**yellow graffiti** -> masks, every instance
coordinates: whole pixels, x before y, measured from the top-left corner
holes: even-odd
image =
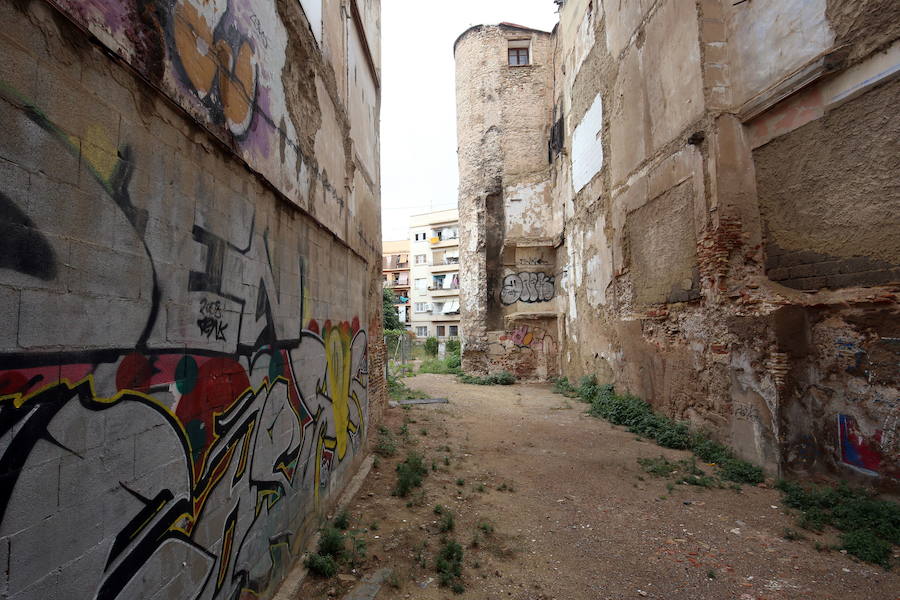
[[[324,335],[327,365],[328,392],[332,402],[332,407],[335,425],[336,444],[338,459],[343,460],[347,452],[350,428],[350,408],[351,358],[350,354],[351,346],[351,340],[348,329],[342,325],[328,329]]]

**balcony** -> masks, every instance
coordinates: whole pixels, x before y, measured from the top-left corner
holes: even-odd
[[[455,247],[459,245],[459,237],[447,238],[442,239],[435,237],[429,240],[432,248],[440,248]]]
[[[397,263],[391,262],[384,265],[383,270],[388,272],[392,271],[396,271],[409,270],[410,266],[410,262],[405,262]]]
[[[442,288],[429,287],[428,290],[431,296],[435,297],[458,296],[459,294],[459,287],[449,288]]]
[[[442,261],[444,262],[436,262],[429,265],[432,273],[439,273],[454,272],[459,270],[459,265],[458,261],[456,262]]]
[[[460,313],[452,314],[445,314],[437,312],[432,312],[430,315],[430,320],[433,322],[456,322],[460,321]]]

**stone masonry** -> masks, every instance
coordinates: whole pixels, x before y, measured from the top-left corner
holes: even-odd
[[[900,97],[900,4],[882,0],[634,1],[564,0],[557,29],[548,34],[509,24],[472,27],[456,43],[461,219],[464,226],[462,271],[464,367],[474,372],[510,370],[524,378],[591,375],[644,398],[662,412],[708,430],[772,473],[825,473],[895,491],[900,489],[900,305],[900,255],[896,232],[900,230],[900,119],[895,108]],[[530,65],[509,65],[508,51],[529,46]]]

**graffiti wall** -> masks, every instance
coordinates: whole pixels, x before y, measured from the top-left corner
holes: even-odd
[[[555,297],[555,277],[542,272],[520,272],[508,275],[504,278],[500,295],[502,304],[509,305],[519,302],[530,303],[549,302]]]
[[[370,374],[370,328],[378,323],[379,255],[349,244],[271,189],[313,179],[313,153],[270,182],[251,173],[292,159],[292,111],[316,112],[315,98],[286,100],[280,82],[289,60],[277,1],[61,2],[70,15],[137,68],[139,76],[113,61],[55,9],[42,2],[2,4],[0,16],[10,26],[0,36],[5,62],[0,77],[0,381],[0,597],[17,600],[55,598],[244,600],[270,597],[315,527],[318,516],[358,465],[370,421]],[[367,237],[380,238],[377,220],[353,225]],[[164,86],[190,114],[168,102],[149,83]],[[208,130],[228,134],[232,148],[213,143]],[[294,19],[303,14],[293,2]],[[377,188],[366,191],[377,202]]]
[[[545,380],[559,375],[558,354],[559,356],[557,324],[556,319],[526,319],[511,321],[506,331],[490,332],[487,356],[491,371],[507,371],[523,379],[532,379]]]
[[[317,0],[304,1],[228,0],[57,0],[60,10],[185,110],[296,204],[311,210],[342,238],[347,219],[360,213],[345,188],[345,178],[353,175],[344,163],[344,155],[362,157],[358,164],[372,180],[377,174],[377,75],[367,59],[367,47],[374,47],[378,31],[359,32],[370,26],[364,17],[377,2],[356,0],[361,9],[344,18],[339,4]],[[355,106],[361,102],[367,106],[335,120],[341,106]],[[354,62],[355,77],[345,77],[346,62]],[[323,145],[338,142],[337,152],[323,151]],[[345,40],[355,40],[367,39],[347,49]]]

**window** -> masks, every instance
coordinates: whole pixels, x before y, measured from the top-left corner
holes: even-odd
[[[421,291],[427,291],[428,287],[428,278],[420,278],[415,280],[415,286],[416,290]]]
[[[445,337],[446,335],[446,327],[444,326],[438,326],[436,327],[437,331],[437,337]]]
[[[530,39],[514,39],[508,41],[508,64],[511,66],[526,66],[530,64],[530,47],[531,43]]]
[[[414,234],[414,237],[415,241],[425,241],[428,239],[427,236],[427,232],[419,232]]]
[[[430,308],[429,303],[416,302],[414,308],[416,313],[425,313],[429,312]]]
[[[427,255],[421,254],[423,255],[416,255],[415,258],[415,264],[419,265],[426,264],[427,259]]]
[[[446,275],[434,275],[433,278],[433,289],[442,289],[444,286],[444,282],[446,278]]]
[[[428,327],[426,326],[420,326],[416,327],[416,335],[419,337],[427,337],[428,335]]]
[[[449,325],[449,333],[451,337],[457,337],[458,335],[458,326],[451,325],[450,327]]]

